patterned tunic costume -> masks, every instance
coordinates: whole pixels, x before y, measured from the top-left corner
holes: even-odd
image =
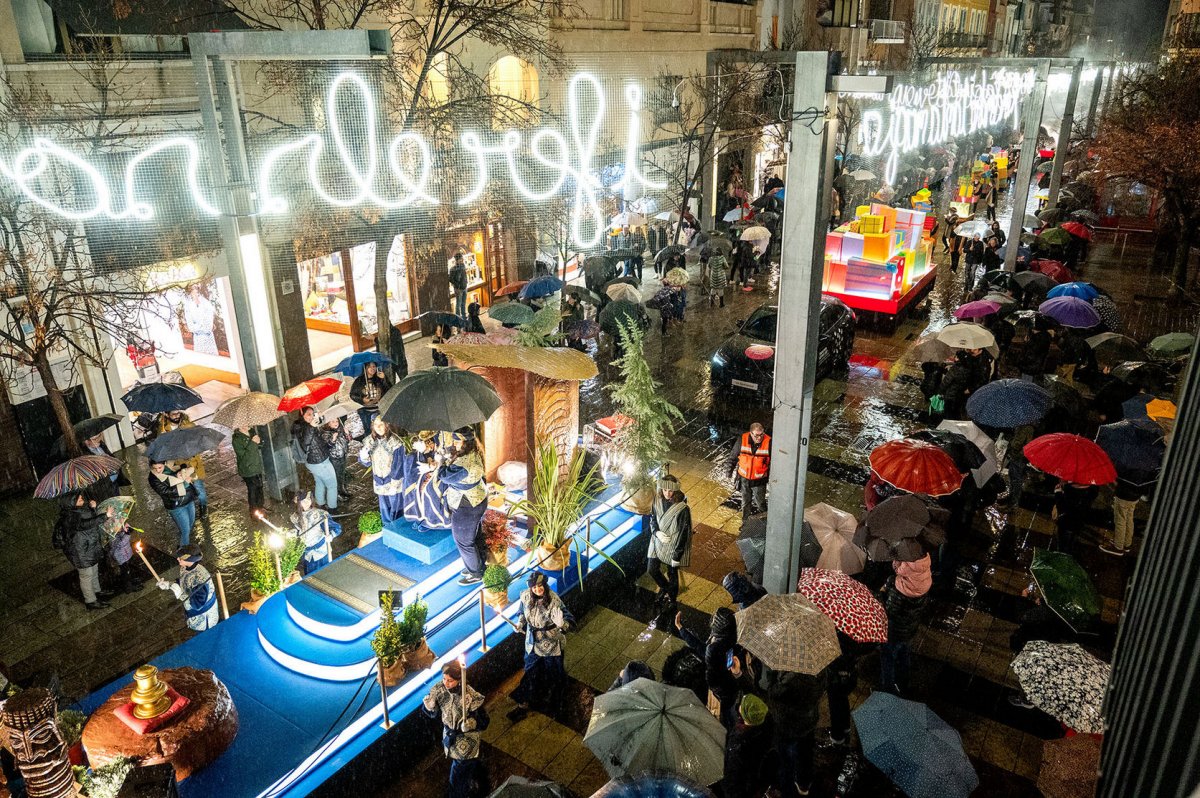
[[[188,628],[197,631],[204,631],[216,625],[219,620],[216,592],[209,572],[201,565],[197,564],[187,569],[182,569],[178,580],[170,586],[172,593],[183,602]]]
[[[522,591],[519,602],[520,610],[516,624],[517,631],[525,633],[524,673],[521,682],[512,694],[512,698],[522,707],[541,700],[551,709],[557,708],[566,674],[563,660],[565,632],[570,629],[575,620],[558,595],[548,587],[544,573],[534,572],[529,579],[530,588]],[[544,586],[544,595],[540,598],[533,593],[532,586],[539,583]]]
[[[404,516],[405,487],[408,482],[408,472],[413,464],[408,462],[411,459],[399,438],[391,435],[380,437],[372,433],[364,441],[359,453],[359,463],[371,469],[374,491],[377,496],[382,519],[385,524]]]
[[[437,476],[445,490],[447,502],[452,509],[450,523],[453,537],[467,572],[481,577],[486,563],[479,542],[481,518],[487,509],[487,492],[483,459],[476,449],[441,467]]]
[[[432,687],[429,693],[423,700],[423,709],[427,716],[440,720],[443,725],[443,749],[446,756],[452,760],[458,761],[478,758],[480,753],[481,731],[488,726],[487,712],[483,709],[484,695],[467,685],[467,707],[464,713],[461,689],[449,689],[439,680]]]
[[[306,547],[303,556],[303,563],[305,567],[305,574],[311,574],[330,563],[330,540],[341,534],[342,526],[331,519],[328,512],[319,508],[313,507],[300,514],[292,514],[290,520],[297,536],[303,539]],[[326,526],[328,526],[329,539],[326,538]]]

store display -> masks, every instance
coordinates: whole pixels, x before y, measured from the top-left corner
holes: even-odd
[[[932,220],[924,211],[890,207],[879,202],[868,206],[858,206],[856,218],[827,234],[823,283],[823,290],[840,298],[850,307],[895,315],[932,283],[935,272],[932,256],[933,240],[928,236]]]

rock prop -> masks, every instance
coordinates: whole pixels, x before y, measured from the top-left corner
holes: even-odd
[[[135,686],[131,684],[113,694],[93,715],[84,729],[82,740],[92,766],[101,766],[122,756],[134,759],[142,766],[167,763],[173,766],[177,780],[181,781],[211,763],[223,753],[237,735],[239,725],[237,711],[226,688],[211,671],[185,668],[163,670],[159,675],[174,691],[188,700],[187,706],[161,728],[139,735],[117,716],[117,711],[131,702]]]
[[[66,747],[56,727],[56,702],[50,691],[40,688],[32,688],[19,693],[6,702],[0,716],[0,725],[5,726],[17,767],[25,781],[26,794],[31,798],[73,798],[77,793]]]

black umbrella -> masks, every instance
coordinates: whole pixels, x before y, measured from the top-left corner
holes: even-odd
[[[489,798],[565,798],[569,793],[560,785],[554,782],[546,781],[531,781],[514,774],[495,790],[486,797]]]
[[[1147,362],[1125,362],[1114,367],[1112,373],[1115,377],[1127,383],[1148,393],[1159,394],[1167,394],[1173,381],[1171,374],[1164,367],[1157,363]]]
[[[1049,392],[1051,397],[1051,407],[1042,422],[1045,427],[1053,431],[1069,431],[1079,429],[1087,419],[1088,405],[1080,392],[1070,384],[1055,376],[1050,376],[1040,380],[1039,384]]]
[[[388,423],[410,432],[426,430],[452,431],[485,421],[503,404],[491,383],[476,373],[450,367],[435,367],[408,375],[386,392],[378,404],[381,419]]]
[[[107,414],[87,419],[73,425],[76,436],[80,441],[95,437],[109,428],[118,425],[123,418],[117,414]]]
[[[751,581],[761,585],[765,561],[766,533],[767,517],[765,513],[760,513],[744,519],[738,535],[736,544],[741,554]]]
[[[1161,429],[1148,420],[1137,421],[1127,419],[1122,421],[1100,426],[1095,442],[1109,455],[1122,478],[1135,484],[1145,484],[1153,481],[1162,464],[1165,451],[1165,444]]]
[[[1148,355],[1138,342],[1126,336],[1111,332],[1096,334],[1086,339],[1088,345],[1092,347],[1093,353],[1098,365],[1111,367],[1127,361],[1143,361],[1148,359]]]
[[[945,542],[944,525],[949,516],[948,512],[915,495],[909,494],[888,498],[867,513],[855,536],[854,543],[866,549],[872,559],[878,561],[914,561],[920,559],[927,549]]]
[[[965,474],[984,465],[987,459],[975,444],[963,435],[949,430],[937,429],[924,429],[907,436],[911,439],[932,443],[947,453],[954,462],[959,471]]]
[[[223,433],[210,427],[196,426],[173,430],[160,435],[146,448],[146,457],[152,461],[186,460],[200,454],[217,448],[224,438]]]
[[[772,194],[765,194],[752,201],[751,206],[754,208],[766,211],[777,211],[782,208],[783,203],[777,197]]]
[[[608,252],[607,255],[617,260],[623,260],[636,257],[641,254],[641,252],[637,252],[630,248],[618,248]]]
[[[576,285],[568,285],[563,288],[562,292],[564,295],[577,297],[580,301],[595,305],[599,305],[603,303],[603,299],[595,292],[585,287]]]
[[[618,335],[621,321],[626,320],[635,324],[641,324],[645,314],[639,305],[623,300],[617,300],[608,303],[600,313],[598,319],[601,330],[614,336]]]
[[[583,268],[586,283],[588,288],[594,291],[598,291],[610,280],[619,274],[619,270],[614,259],[606,255],[596,255],[588,257],[585,261]]]
[[[687,247],[681,244],[674,244],[661,248],[656,254],[654,259],[657,264],[674,255],[683,254],[687,252]]]
[[[155,382],[137,385],[120,398],[130,412],[160,413],[185,410],[203,402],[202,396],[186,386],[172,383]]]

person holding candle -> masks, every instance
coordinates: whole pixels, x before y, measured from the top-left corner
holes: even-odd
[[[546,574],[532,570],[527,579],[528,588],[521,593],[519,601],[520,610],[514,629],[525,634],[524,674],[520,683],[511,696],[518,706],[507,715],[514,723],[525,717],[533,703],[540,702],[551,711],[561,704],[561,692],[566,676],[563,660],[565,634],[574,623],[574,618],[557,594],[549,588]]]
[[[197,491],[194,484],[194,473],[189,466],[173,472],[163,461],[151,461],[148,479],[150,486],[163,502],[163,506],[172,517],[180,531],[180,543],[183,547],[189,544],[191,531],[195,524],[196,514]]]
[[[216,625],[219,620],[217,601],[217,595],[211,575],[200,563],[203,557],[201,549],[197,544],[181,546],[175,553],[180,569],[179,578],[174,582],[160,579],[156,585],[162,590],[170,590],[177,600],[182,601],[188,628],[194,631],[204,631]]]
[[[484,695],[466,685],[464,669],[458,661],[452,660],[442,666],[442,679],[433,685],[422,704],[423,714],[444,724],[442,738],[444,753],[451,761],[448,798],[465,798],[469,795],[479,762],[481,743],[481,732],[488,727],[490,719],[484,705]]]
[[[341,533],[341,525],[331,519],[327,511],[314,506],[312,491],[302,491],[296,494],[296,510],[291,516],[290,520],[297,536],[303,540],[306,547],[301,561],[305,575],[311,574],[328,564],[331,560],[331,539]]]

